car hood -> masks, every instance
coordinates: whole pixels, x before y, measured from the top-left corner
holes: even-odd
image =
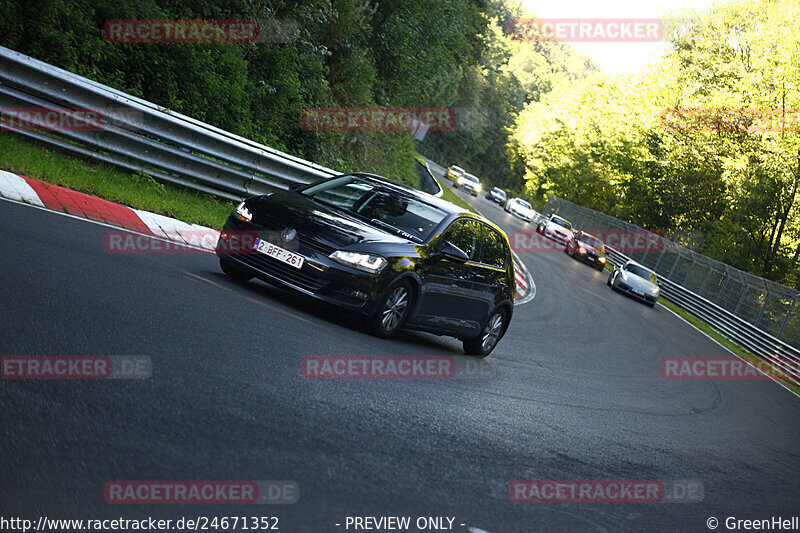
[[[599,256],[605,255],[605,252],[589,245],[581,241],[578,241],[579,246],[589,251],[593,252]]]
[[[571,231],[555,223],[550,222],[546,224],[546,229],[559,233],[566,236],[570,236],[572,233]]]
[[[632,287],[646,293],[650,293],[654,287],[657,287],[657,285],[648,280],[635,275],[630,273],[626,271],[628,279],[623,281]]]
[[[253,216],[253,223],[269,230],[296,229],[301,238],[307,238],[338,249],[370,243],[382,243],[412,246],[414,242],[367,224],[336,210],[317,203],[297,193],[286,191],[279,191],[269,195],[256,197],[247,201],[247,205]]]

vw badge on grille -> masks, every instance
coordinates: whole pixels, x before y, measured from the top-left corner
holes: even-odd
[[[291,228],[285,228],[281,233],[281,238],[285,241],[290,241],[294,240],[297,235],[297,231],[295,229]]]

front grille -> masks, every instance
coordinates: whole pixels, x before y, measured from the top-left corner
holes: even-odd
[[[242,254],[237,257],[243,261],[258,270],[290,283],[306,290],[314,292],[318,290],[324,286],[326,282],[311,274],[301,269],[295,268],[258,252],[247,254]]]
[[[328,256],[334,252],[336,248],[321,243],[304,235],[300,234],[299,237],[300,244],[306,249],[323,255]],[[280,232],[288,227],[286,224],[282,224],[261,216],[254,220],[255,224],[262,227],[267,230]],[[286,244],[274,243],[280,246],[286,246]],[[302,254],[304,250],[302,249],[298,251]]]

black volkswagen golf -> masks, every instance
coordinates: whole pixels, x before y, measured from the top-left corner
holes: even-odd
[[[513,261],[507,236],[497,226],[450,203],[370,174],[355,173],[248,199],[237,206],[222,230],[216,249],[223,272],[244,281],[256,277],[348,309],[366,317],[374,334],[388,338],[404,327],[459,338],[467,354],[487,356],[503,336],[512,317],[515,286]]]

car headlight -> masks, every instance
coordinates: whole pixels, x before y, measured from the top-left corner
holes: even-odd
[[[244,201],[237,206],[235,211],[236,217],[243,221],[250,222],[252,218],[252,214],[245,205]]]
[[[344,251],[339,250],[330,254],[329,258],[342,264],[373,274],[380,272],[386,266],[387,262],[385,258],[378,256],[354,252]]]
[[[479,192],[483,189],[482,188],[480,184],[476,184],[478,185],[475,185],[475,189],[478,193]]]
[[[581,254],[585,254],[586,252],[584,248],[582,247],[579,248],[579,253]]]
[[[659,288],[657,287],[653,287],[651,291],[653,295],[654,294],[655,295],[659,293]]]
[[[605,263],[606,262],[606,258],[604,257],[600,257],[599,260],[601,263]]]

